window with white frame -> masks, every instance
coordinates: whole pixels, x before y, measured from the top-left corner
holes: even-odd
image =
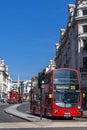
[[[86,69],[87,69],[87,57],[83,57],[83,68]]]
[[[83,33],[87,33],[87,25],[83,25]]]
[[[83,10],[83,15],[87,15],[87,9],[85,10]]]
[[[87,50],[87,39],[83,39],[83,50]]]

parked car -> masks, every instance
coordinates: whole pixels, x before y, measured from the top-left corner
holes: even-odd
[[[0,103],[5,103],[5,99],[1,98],[0,99]]]
[[[14,104],[14,101],[9,99],[8,98],[7,103],[12,104]]]

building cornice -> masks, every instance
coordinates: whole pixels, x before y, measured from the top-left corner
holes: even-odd
[[[84,38],[82,39],[87,38],[87,33],[83,33],[81,34],[80,35],[79,33],[78,38]]]
[[[87,20],[87,16],[86,15],[84,16],[79,16],[81,17],[77,16],[75,18],[76,21]]]
[[[76,3],[77,8],[82,8],[87,7],[87,0],[77,0]]]

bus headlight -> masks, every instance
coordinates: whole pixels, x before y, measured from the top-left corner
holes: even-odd
[[[81,108],[81,106],[78,106],[78,108],[77,112],[79,113],[83,111]]]
[[[81,106],[78,106],[78,109],[81,109]]]

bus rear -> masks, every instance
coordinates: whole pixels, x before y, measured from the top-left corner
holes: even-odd
[[[18,92],[16,90],[12,90],[8,92],[8,98],[7,102],[10,104],[18,103]]]

